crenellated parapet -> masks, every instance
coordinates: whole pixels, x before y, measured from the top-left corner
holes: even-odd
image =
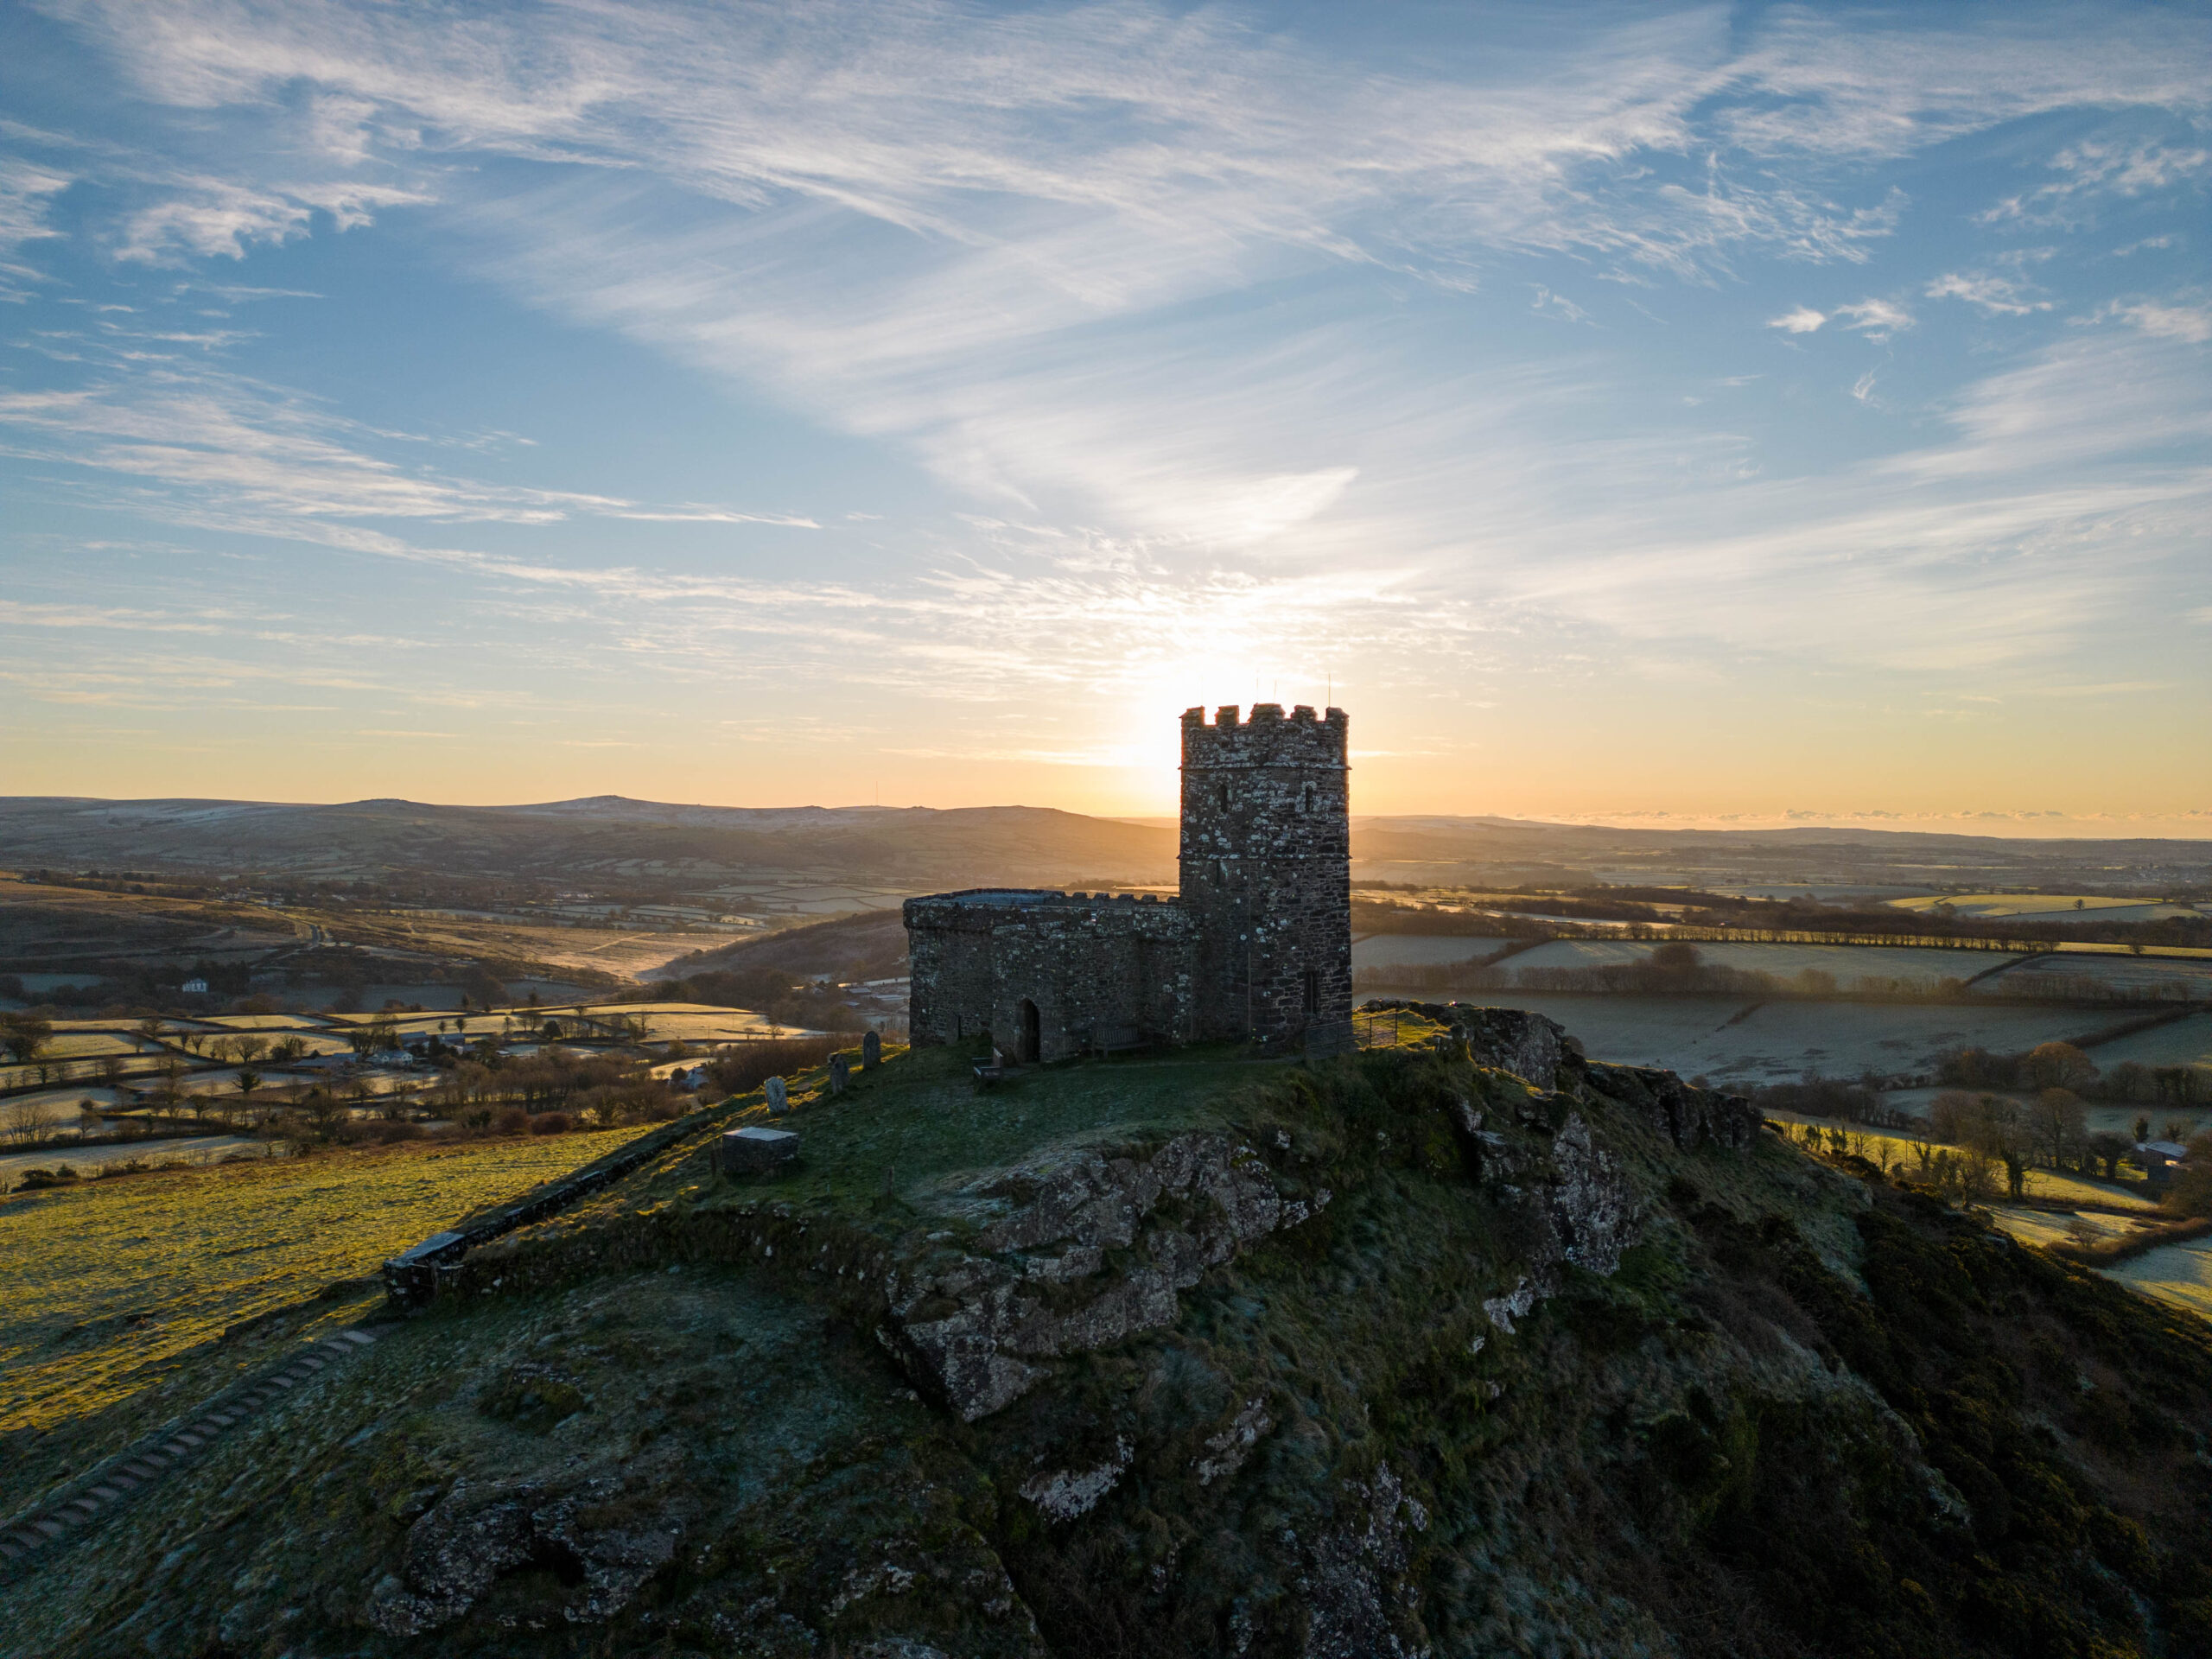
[[[1241,769],[1284,767],[1341,772],[1347,768],[1347,716],[1343,709],[1332,707],[1322,715],[1308,705],[1296,705],[1287,716],[1278,703],[1254,704],[1245,717],[1236,704],[1221,707],[1210,724],[1202,708],[1188,709],[1182,716],[1183,764],[1186,770]]]

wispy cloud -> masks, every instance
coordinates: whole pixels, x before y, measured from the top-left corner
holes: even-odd
[[[2212,303],[2202,300],[2167,302],[2138,300],[2113,302],[2101,308],[2088,321],[2118,319],[2150,335],[2199,345],[2212,340]]]
[[[1955,298],[1974,306],[1986,315],[2023,316],[2053,308],[2050,300],[2037,297],[2032,287],[2013,278],[1982,272],[1949,272],[1933,281],[1923,292],[1931,299]]]
[[[2139,197],[2198,182],[2212,173],[2212,151],[2199,146],[2176,146],[2156,141],[2088,140],[2062,149],[2049,163],[2057,177],[2032,191],[2005,197],[1978,217],[1982,224],[1995,225],[2012,223],[2034,227],[2070,226],[2088,221],[2099,200]]]
[[[1915,326],[1914,315],[1900,305],[1878,298],[1871,298],[1857,302],[1836,306],[1834,315],[1847,319],[1847,326],[1878,342],[1887,340],[1892,335]]]
[[[0,452],[130,480],[137,505],[158,518],[331,542],[340,522],[416,518],[449,524],[554,524],[575,517],[819,528],[803,515],[748,512],[712,505],[658,505],[586,493],[491,485],[378,457],[366,447],[375,435],[311,399],[214,367],[130,364],[90,385],[71,389],[0,391]]]
[[[367,225],[378,210],[402,205],[420,205],[431,198],[416,190],[362,183],[262,188],[203,176],[167,183],[164,199],[133,212],[123,227],[118,256],[121,260],[152,264],[181,263],[191,257],[226,257],[240,260],[253,244],[276,245],[307,234],[316,212],[327,214],[340,232]]]
[[[18,251],[25,243],[58,236],[59,232],[48,221],[48,212],[52,200],[73,181],[68,175],[0,155],[0,300],[22,296],[13,279],[37,278],[38,272],[17,260]]]

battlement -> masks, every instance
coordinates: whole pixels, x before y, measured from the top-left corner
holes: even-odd
[[[1236,705],[1222,705],[1209,725],[1204,708],[1189,709],[1182,716],[1183,763],[1185,768],[1288,766],[1342,770],[1347,766],[1347,718],[1343,709],[1332,707],[1320,715],[1310,705],[1296,705],[1287,716],[1279,703],[1258,703],[1242,718]]]

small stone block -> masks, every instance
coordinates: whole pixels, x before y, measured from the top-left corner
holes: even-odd
[[[115,1499],[122,1496],[122,1491],[113,1485],[104,1483],[92,1489],[89,1496],[105,1502]]]
[[[861,1047],[861,1064],[864,1069],[873,1069],[881,1063],[881,1038],[876,1031],[870,1030],[863,1037]]]
[[[49,1538],[60,1536],[66,1529],[63,1524],[49,1517],[42,1517],[32,1524]]]
[[[772,1116],[782,1116],[789,1109],[788,1086],[780,1076],[769,1077],[764,1085],[764,1098]]]
[[[717,1156],[720,1169],[726,1174],[743,1173],[771,1168],[797,1157],[800,1137],[793,1132],[754,1125],[724,1133],[720,1138]]]
[[[345,1340],[361,1345],[372,1344],[377,1338],[359,1331],[349,1329],[340,1333]]]

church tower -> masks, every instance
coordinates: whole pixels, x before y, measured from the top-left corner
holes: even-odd
[[[1180,904],[1195,925],[1196,1033],[1203,1039],[1249,1039],[1273,1051],[1300,1047],[1316,1058],[1351,1047],[1347,723],[1344,710],[1297,706],[1287,718],[1279,704],[1261,703],[1241,722],[1236,706],[1222,707],[1210,726],[1201,708],[1182,715]]]

